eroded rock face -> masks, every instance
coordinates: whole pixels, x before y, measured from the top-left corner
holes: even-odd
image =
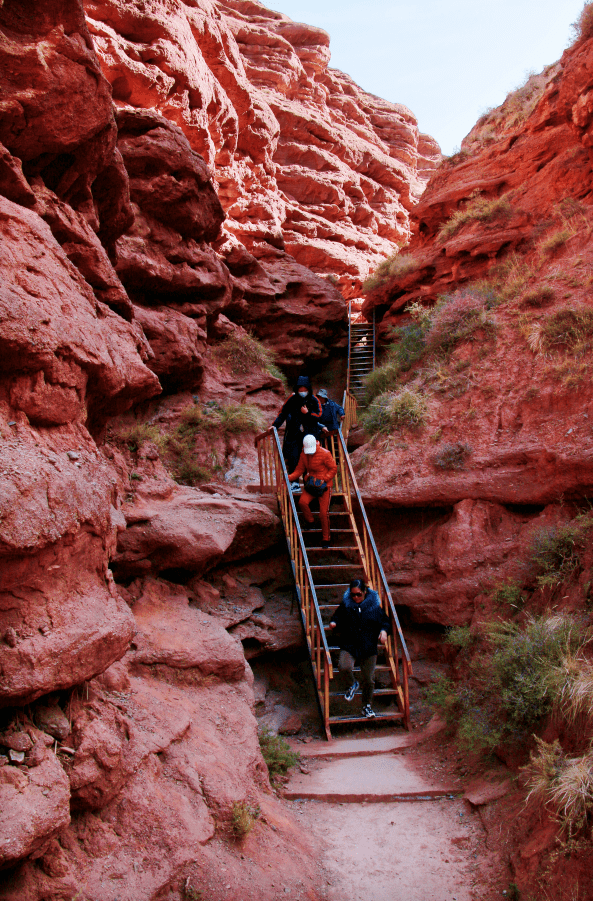
[[[467,137],[459,157],[444,163],[433,177],[417,209],[415,234],[407,250],[412,265],[368,295],[365,310],[375,309],[383,331],[415,321],[402,308],[419,299],[429,308],[438,295],[447,295],[440,324],[436,313],[418,363],[401,372],[393,389],[407,388],[423,406],[422,423],[415,428],[404,424],[387,438],[354,453],[366,502],[372,509],[390,580],[399,599],[422,621],[455,624],[477,622],[496,588],[509,580],[529,580],[530,545],[538,532],[572,517],[593,486],[593,394],[591,390],[590,332],[572,340],[561,323],[591,319],[588,273],[592,263],[590,190],[593,182],[588,98],[591,88],[592,41],[584,41],[567,50],[560,62],[536,78],[531,103],[517,118],[517,95],[484,117]],[[583,579],[560,599],[560,605],[571,610],[579,591],[586,596]],[[492,209],[471,215],[476,190]],[[469,328],[456,334],[462,320]],[[495,200],[509,201],[496,209]]]
[[[68,778],[56,756],[48,749],[36,766],[26,769],[8,765],[0,767],[0,868],[7,868],[26,857],[43,850],[53,835],[70,824],[70,794]]]
[[[90,30],[117,104],[155,109],[182,128],[191,145],[213,169],[221,200],[228,217],[225,228],[257,257],[261,242],[285,249],[300,263],[319,273],[336,275],[346,296],[356,293],[371,264],[379,261],[408,236],[408,213],[422,192],[428,174],[440,156],[438,146],[429,137],[420,135],[414,115],[407,109],[364,93],[347,75],[329,68],[329,36],[320,29],[301,24],[249,0],[191,3],[124,3],[119,0],[90,0],[85,5]]]
[[[567,199],[587,201],[592,177],[591,134],[591,61],[593,50],[588,40],[566,51],[559,63],[531,79],[533,96],[519,90],[498,109],[486,114],[464,140],[460,154],[443,163],[433,176],[412,216],[413,239],[404,252],[414,259],[409,271],[388,281],[368,295],[362,311],[368,313],[375,307],[380,311],[384,328],[393,323],[410,301],[433,301],[441,294],[483,277],[512,251],[524,253],[534,246],[534,233],[558,213]],[[499,215],[472,217],[451,234],[439,234],[452,214],[465,210],[477,194],[487,202],[506,198],[509,206]]]
[[[72,695],[68,707],[73,726],[66,750],[60,751],[68,776],[51,750],[43,749],[55,761],[50,792],[42,764],[28,770],[29,777],[12,766],[0,767],[0,781],[23,789],[25,782],[38,784],[42,792],[35,814],[38,825],[37,857],[9,871],[9,878],[0,881],[1,899],[66,897],[81,888],[98,901],[112,899],[114,880],[124,880],[137,898],[154,899],[165,890],[181,898],[190,886],[210,887],[213,898],[219,895],[221,865],[241,897],[250,898],[252,890],[270,901],[277,896],[270,854],[282,870],[284,884],[317,900],[318,877],[312,848],[271,792],[260,751],[253,709],[252,675],[239,645],[215,618],[189,604],[182,587],[146,579],[144,592],[135,601],[139,642],[125,659]],[[263,816],[240,849],[252,860],[248,869],[228,842],[210,843],[216,832],[230,835],[234,803],[261,808]],[[2,807],[15,817],[7,836],[30,829],[31,809]],[[64,801],[60,819],[54,811],[60,790]],[[23,844],[14,860],[29,853]],[[68,827],[70,796],[74,814]],[[290,862],[298,848],[298,867]],[[50,841],[59,828],[59,843]],[[171,611],[178,620],[172,631]],[[307,876],[303,876],[302,863],[307,862]]]

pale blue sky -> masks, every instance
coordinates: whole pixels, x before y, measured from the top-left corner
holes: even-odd
[[[576,20],[583,6],[582,0],[419,0],[264,0],[266,5],[296,20],[324,28],[331,36],[332,66],[348,73],[363,88],[388,100],[406,104],[418,118],[420,129],[438,139],[444,153],[449,154],[459,145],[484,110],[501,104],[508,92],[521,84],[530,70],[539,71],[559,59],[571,39],[570,24]]]

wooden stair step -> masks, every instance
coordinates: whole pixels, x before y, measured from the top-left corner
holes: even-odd
[[[389,688],[375,688],[374,691],[373,696],[399,696],[397,689]],[[329,694],[330,698],[341,698],[347,703],[345,700],[343,691],[330,691]],[[363,690],[357,690],[355,696],[361,695]]]
[[[319,584],[315,584],[314,586],[316,590],[327,589],[332,589],[336,588],[349,587],[350,583],[339,583]]]
[[[329,551],[358,550],[356,545],[341,546],[333,545],[328,547],[316,546],[306,546],[306,551]]]
[[[361,715],[357,716],[329,716],[329,722],[331,724],[362,722],[370,722],[393,721],[403,719],[404,715],[402,712],[395,712],[386,714],[376,713],[375,717],[369,718]]]

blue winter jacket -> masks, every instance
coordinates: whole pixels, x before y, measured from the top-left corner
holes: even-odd
[[[321,425],[326,427],[330,431],[340,429],[340,416],[344,416],[344,409],[334,401],[328,399],[325,404],[321,404],[322,411],[320,420],[319,421]]]
[[[392,632],[390,620],[384,612],[381,606],[379,597],[376,591],[369,589],[359,605],[351,598],[349,588],[344,594],[343,599],[331,620],[336,623],[340,648],[348,652],[358,661],[377,654],[378,636],[383,629],[388,635]]]

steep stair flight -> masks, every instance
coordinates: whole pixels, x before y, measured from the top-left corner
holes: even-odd
[[[290,485],[277,430],[272,428],[256,438],[261,490],[277,495],[294,577],[296,592],[312,666],[319,708],[327,740],[331,739],[331,727],[347,723],[400,721],[409,729],[409,680],[411,662],[387,581],[370,527],[347,449],[345,437],[356,420],[356,399],[346,391],[343,404],[346,414],[341,432],[332,437],[331,449],[338,466],[330,505],[331,547],[321,548],[321,529],[317,518],[314,529],[303,531],[303,518]],[[350,581],[363,575],[369,587],[378,592],[384,611],[391,620],[392,632],[385,647],[379,646],[375,678],[376,686],[373,704],[377,717],[370,721],[360,713],[360,689],[351,704],[344,700],[345,680],[337,680],[339,648],[332,644],[332,633],[328,625]]]
[[[365,393],[364,379],[375,367],[375,321],[374,310],[370,321],[365,320],[350,301],[348,315],[349,330],[348,349],[347,392],[351,394],[360,405],[364,401]]]

